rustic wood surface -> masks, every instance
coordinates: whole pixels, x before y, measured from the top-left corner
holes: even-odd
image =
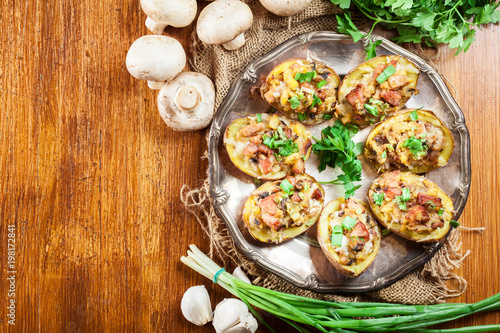
[[[180,263],[179,257],[185,254],[188,244],[195,243],[207,251],[207,243],[200,227],[180,203],[180,190],[183,185],[198,186],[205,176],[207,163],[201,158],[205,149],[205,132],[179,133],[168,128],[159,116],[156,106],[156,92],[148,89],[146,83],[132,78],[126,70],[125,59],[128,48],[135,39],[148,33],[138,1],[6,1],[0,8],[0,141],[0,239],[0,332],[213,332],[211,325],[199,328],[185,321],[180,310],[180,298],[189,286],[206,284],[214,304],[229,295]],[[449,302],[475,302],[500,291],[499,229],[497,225],[500,212],[499,180],[500,176],[500,98],[500,30],[498,25],[484,28],[468,52],[457,56],[445,47],[435,64],[456,88],[458,103],[464,112],[471,136],[472,184],[469,201],[460,221],[466,227],[486,227],[485,233],[463,231],[463,248],[472,250],[459,272],[469,283],[467,292]],[[8,324],[7,242],[9,224],[16,227],[16,308],[15,327]],[[500,323],[499,312],[473,316],[442,327]],[[183,29],[167,28],[166,34],[178,38],[188,51],[192,30],[192,26]],[[279,332],[288,331],[280,324],[271,320]]]

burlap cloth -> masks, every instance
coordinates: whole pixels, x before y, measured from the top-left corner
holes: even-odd
[[[354,296],[347,296],[328,294],[320,294],[298,288],[276,276],[259,268],[237,249],[223,222],[215,212],[210,195],[208,177],[199,189],[190,189],[185,186],[181,192],[181,199],[188,211],[193,213],[205,232],[210,244],[210,256],[224,265],[240,265],[248,274],[254,284],[275,290],[321,299],[335,299],[339,301],[358,300],[392,302],[408,304],[429,304],[443,302],[448,297],[458,296],[464,292],[467,285],[466,281],[454,273],[469,252],[461,253],[460,229],[453,230],[441,250],[422,268],[408,275],[390,286],[380,290]],[[191,65],[194,71],[203,73],[214,81],[216,88],[216,108],[220,105],[232,83],[250,62],[292,37],[307,32],[322,30],[336,30],[336,20],[334,14],[342,12],[328,0],[314,0],[304,12],[290,17],[278,17],[267,11],[258,0],[246,0],[254,15],[254,22],[251,28],[245,33],[246,43],[243,47],[235,51],[227,51],[221,46],[204,46],[194,34]],[[367,21],[354,17],[356,25],[366,27]]]

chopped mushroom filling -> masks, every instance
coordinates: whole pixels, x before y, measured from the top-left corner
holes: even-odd
[[[349,266],[353,264],[357,265],[366,260],[373,251],[374,244],[379,236],[375,229],[377,224],[366,212],[364,205],[359,201],[350,197],[346,203],[342,203],[339,210],[332,213],[328,216],[329,227],[328,230],[331,239],[334,235],[335,226],[342,226],[342,236],[341,245],[332,245],[335,251],[339,256],[341,265]],[[346,219],[351,221],[350,224],[345,222]]]
[[[382,177],[376,180],[374,191],[370,190],[370,195],[374,198],[381,198],[374,204],[380,205],[380,212],[391,212],[392,219],[389,223],[396,223],[402,226],[401,232],[406,229],[412,230],[418,233],[428,233],[444,226],[445,220],[443,213],[443,209],[442,198],[429,193],[431,189],[429,183],[418,181],[411,182],[403,181],[399,171],[386,172]]]
[[[309,223],[312,225],[321,211],[323,203],[323,192],[312,179],[298,175],[288,175],[279,185],[270,187],[269,189],[258,194],[256,205],[253,209],[249,218],[253,228],[261,228],[268,227],[277,232],[287,228],[298,227]]]
[[[311,139],[304,133],[305,129],[303,126],[295,122],[284,122],[276,115],[272,115],[259,122],[257,118],[252,117],[249,124],[241,128],[236,135],[236,145],[241,150],[241,154],[237,153],[254,172],[265,175],[282,170],[288,170],[291,166],[291,171],[298,174],[304,172],[305,164],[305,160],[312,145]]]
[[[419,166],[427,165],[442,166],[446,164],[446,160],[441,157],[441,152],[444,148],[445,142],[444,132],[438,127],[432,124],[422,120],[383,124],[379,132],[367,146],[370,151],[370,158],[375,159],[376,163],[382,166],[385,170],[406,168],[410,169]]]

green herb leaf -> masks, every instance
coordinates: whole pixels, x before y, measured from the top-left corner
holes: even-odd
[[[311,105],[310,108],[312,108],[316,105],[321,105],[323,103],[321,99],[315,94],[313,94],[313,100]]]
[[[382,40],[378,40],[374,42],[372,42],[370,41],[367,46],[365,50],[366,52],[366,56],[365,60],[368,60],[372,58],[376,57],[376,46],[380,45],[382,42]]]
[[[315,86],[319,89],[326,85],[328,82],[327,80],[322,80]]]
[[[342,226],[349,230],[353,228],[356,225],[357,221],[353,218],[349,216],[347,216],[343,219],[342,224]]]
[[[410,113],[410,117],[411,121],[415,121],[419,119],[418,117],[417,110],[414,110],[414,111]]]
[[[280,184],[280,188],[285,192],[288,194],[290,194],[293,190],[294,188],[292,184],[286,179],[284,179]]]
[[[307,119],[306,113],[298,113],[298,117],[299,121],[303,121]]]
[[[364,108],[371,114],[375,116],[378,116],[379,112],[378,114],[378,109],[376,107],[369,104],[364,104]]]
[[[381,84],[386,81],[389,77],[395,73],[396,71],[395,67],[393,65],[389,65],[382,73],[377,76],[376,81],[380,84]]]
[[[297,108],[300,106],[300,102],[297,96],[293,96],[292,98],[288,99],[288,101],[290,104],[292,109],[296,109]]]
[[[309,82],[318,75],[316,71],[310,71],[312,72],[300,73],[296,73],[295,78],[299,83]]]
[[[373,193],[373,195],[372,196],[375,204],[381,206],[383,202],[385,197],[385,194],[383,193]]]
[[[261,113],[257,113],[256,116],[257,122],[262,122],[262,114]]]
[[[328,114],[324,114],[323,117],[323,119],[327,119],[326,120],[334,118],[333,117],[333,116]]]
[[[340,17],[341,16],[336,15],[338,26],[338,31],[341,33],[349,34],[353,38],[354,42],[358,42],[362,37],[363,39],[363,34],[357,29],[353,22],[352,22],[350,13],[346,11],[344,14],[344,18]]]

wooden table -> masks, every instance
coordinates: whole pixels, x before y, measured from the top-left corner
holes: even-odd
[[[0,109],[2,113],[0,127],[0,214],[2,222],[0,228],[0,332],[213,332],[212,327],[197,328],[183,319],[180,309],[180,301],[184,291],[192,285],[206,284],[214,304],[229,295],[180,263],[179,257],[186,253],[187,245],[194,242],[207,251],[207,243],[200,227],[179,201],[181,185],[198,186],[205,176],[207,164],[201,157],[205,149],[205,132],[179,133],[168,128],[160,118],[156,106],[156,92],[148,89],[146,83],[132,78],[125,68],[125,57],[129,46],[137,38],[148,33],[138,1],[10,1],[2,5],[0,11]],[[500,291],[499,229],[500,198],[498,194],[500,174],[500,100],[496,95],[500,90],[500,30],[498,25],[485,27],[467,53],[456,56],[446,48],[435,64],[457,89],[457,101],[465,114],[472,141],[472,185],[467,206],[460,220],[465,227],[486,227],[485,234],[463,231],[463,248],[472,250],[459,272],[469,283],[468,291],[451,302],[475,302]],[[9,225],[15,225],[15,298],[8,296],[8,229]],[[500,323],[499,312],[479,315],[443,327]],[[188,51],[192,26],[184,29],[167,29],[166,33],[180,40]],[[8,324],[7,309],[10,299],[15,299],[15,327]],[[280,332],[286,329],[274,322]]]

